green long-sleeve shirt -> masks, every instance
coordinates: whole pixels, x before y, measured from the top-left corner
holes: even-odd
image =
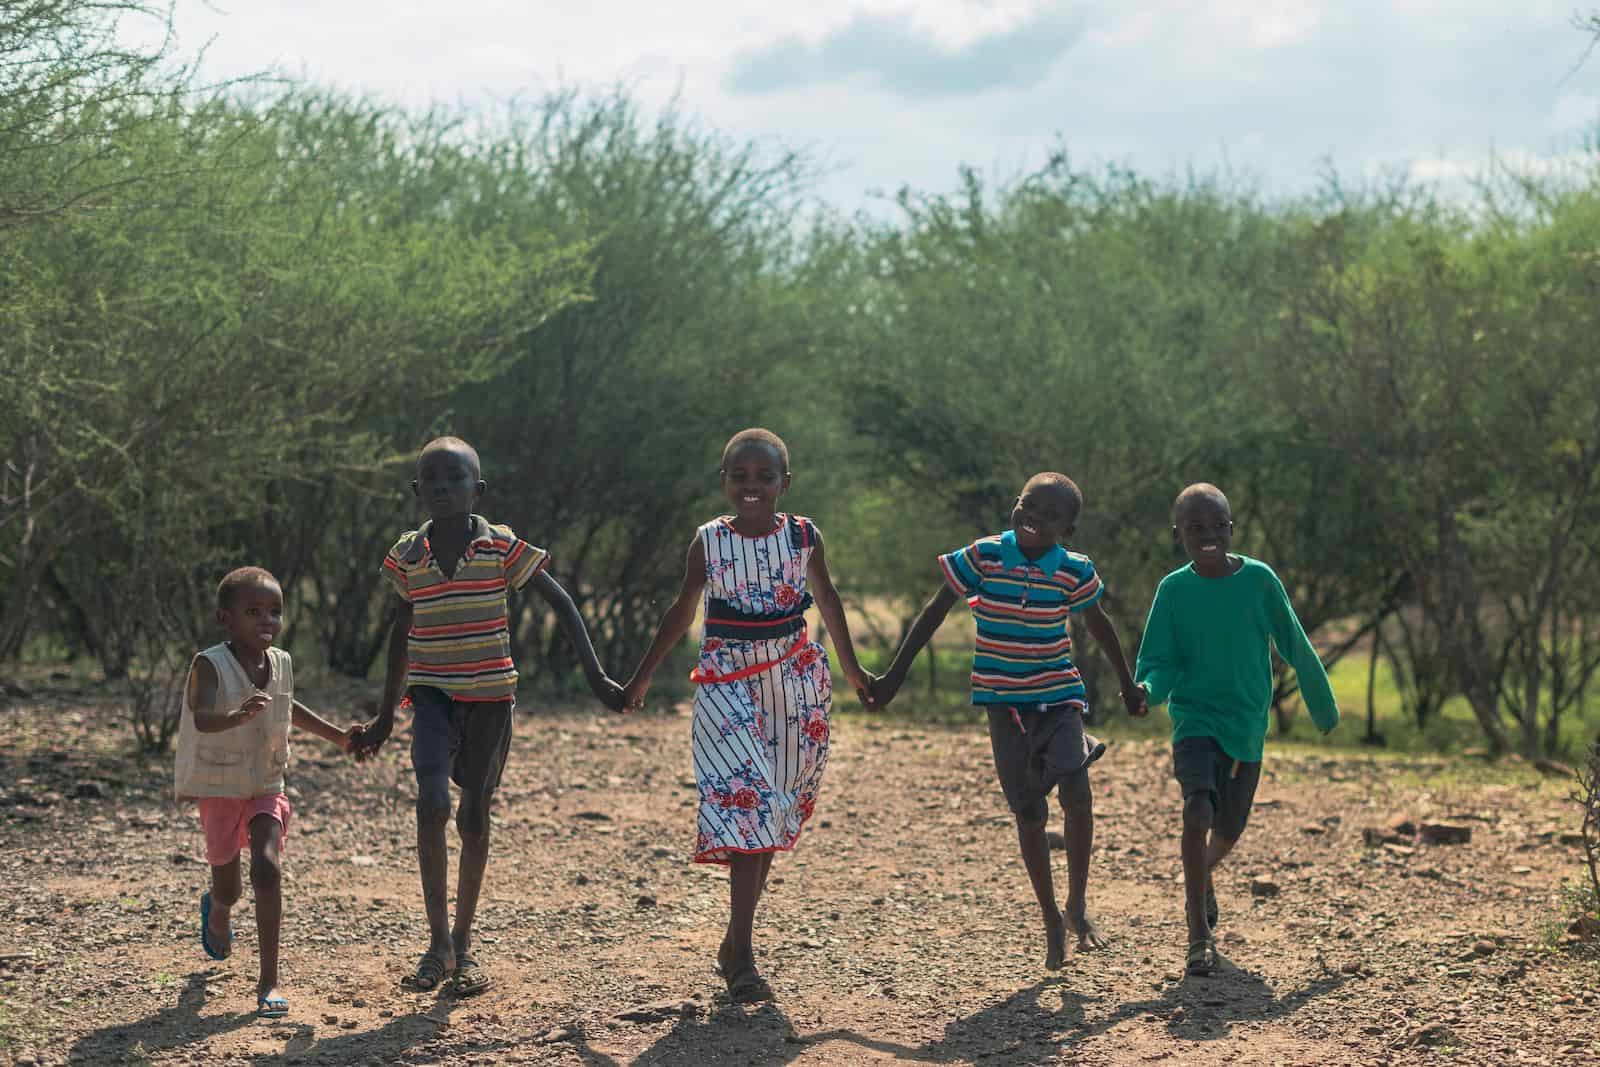
[[[1302,698],[1318,728],[1327,733],[1338,723],[1338,710],[1323,666],[1293,610],[1282,584],[1269,565],[1241,556],[1240,569],[1220,579],[1202,577],[1189,564],[1167,575],[1160,583],[1149,614],[1137,658],[1136,681],[1148,687],[1151,705],[1169,703],[1173,741],[1200,736],[1213,737],[1231,758],[1245,762],[1260,762],[1268,726],[1272,688],[1271,647],[1297,671]]]

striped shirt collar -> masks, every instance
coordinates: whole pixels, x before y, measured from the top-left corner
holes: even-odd
[[[433,520],[428,520],[418,528],[417,535],[404,559],[407,564],[419,564],[432,554],[429,539]],[[482,515],[472,514],[470,517],[473,527],[463,559],[471,555],[474,548],[485,546],[493,547],[493,539],[488,521]]]
[[[1015,530],[1007,530],[1000,536],[1001,561],[1007,569],[1035,568],[1047,574],[1052,573],[1058,569],[1064,561],[1067,551],[1058,544],[1054,545],[1036,560],[1028,559],[1017,544]]]

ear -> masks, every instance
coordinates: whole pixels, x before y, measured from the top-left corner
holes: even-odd
[[[787,491],[791,484],[792,478],[792,474],[789,472],[785,472],[782,478],[780,491]]]
[[[1171,532],[1173,543],[1180,548],[1182,547],[1182,541],[1178,527],[1175,525],[1171,527]]]
[[[229,615],[228,609],[219,607],[215,611],[214,616],[215,620],[219,626],[225,629],[228,627]]]
[[[414,497],[420,500],[420,495],[419,482],[414,478],[410,483],[410,487]]]
[[[474,490],[474,501],[481,499],[487,490],[487,482],[481,479],[476,482]]]

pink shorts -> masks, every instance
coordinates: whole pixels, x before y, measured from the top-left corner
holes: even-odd
[[[204,835],[207,862],[213,866],[221,866],[231,863],[249,844],[249,824],[257,815],[268,815],[279,823],[279,845],[281,849],[286,838],[291,812],[290,804],[285,794],[277,793],[248,798],[206,797],[199,800],[199,815]]]

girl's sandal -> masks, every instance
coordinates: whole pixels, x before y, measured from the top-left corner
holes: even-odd
[[[734,1003],[749,1004],[775,1000],[775,994],[770,985],[759,973],[753,964],[745,966],[726,976],[727,990],[730,998]]]
[[[1214,940],[1209,937],[1193,941],[1189,946],[1186,962],[1186,972],[1190,975],[1201,976],[1213,974],[1218,965],[1218,959]]]
[[[491,987],[492,981],[489,976],[470,955],[462,954],[458,958],[456,971],[451,981],[450,991],[456,995],[464,997],[476,995],[486,991]]]
[[[429,951],[422,956],[414,973],[403,978],[400,983],[406,989],[417,992],[430,992],[437,989],[446,976],[446,965],[440,957]]]

